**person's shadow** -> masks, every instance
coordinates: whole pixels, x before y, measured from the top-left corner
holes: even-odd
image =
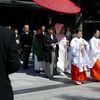
[[[75,85],[73,81],[71,79],[71,74],[67,73],[66,72],[64,76],[60,75],[57,74],[59,73],[55,74],[54,75],[52,79],[47,78],[49,77],[45,76],[44,72],[35,72],[33,67],[31,65],[30,68],[24,70],[23,68],[20,68],[18,72],[16,73],[26,73],[27,75],[36,76],[47,79],[48,80],[49,79],[50,81],[54,81],[62,83],[68,85],[66,86]],[[88,77],[88,80],[82,83],[86,84],[91,83],[91,81]]]

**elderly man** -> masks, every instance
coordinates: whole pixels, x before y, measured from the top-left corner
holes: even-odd
[[[23,32],[21,35],[20,39],[21,39],[22,53],[23,66],[25,70],[26,69],[30,67],[28,65],[29,61],[29,56],[31,51],[32,41],[33,37],[30,31],[29,26],[30,25],[24,25]]]

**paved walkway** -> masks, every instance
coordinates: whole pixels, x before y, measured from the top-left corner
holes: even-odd
[[[46,79],[43,73],[39,74],[33,73],[33,70],[31,69],[27,69],[29,70],[21,70],[18,72],[11,75],[10,76],[12,83],[13,88],[14,90],[15,100],[100,100],[100,82],[96,83],[96,82],[87,81],[87,82],[81,85],[77,85],[73,84],[71,80],[66,76],[55,76],[53,80],[49,80],[47,77]],[[90,74],[88,73],[87,73],[88,75]]]

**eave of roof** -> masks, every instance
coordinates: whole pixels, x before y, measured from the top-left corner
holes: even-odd
[[[33,9],[46,10],[46,9],[40,6],[33,2],[29,1],[25,1],[13,0],[0,0],[0,6],[6,6],[10,7],[8,6],[13,7],[27,7]]]

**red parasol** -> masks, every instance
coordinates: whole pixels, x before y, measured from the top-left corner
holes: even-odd
[[[59,12],[72,14],[79,13],[80,12],[80,8],[74,3],[70,0],[33,0],[33,2],[37,3],[39,5],[48,9],[49,9]]]

